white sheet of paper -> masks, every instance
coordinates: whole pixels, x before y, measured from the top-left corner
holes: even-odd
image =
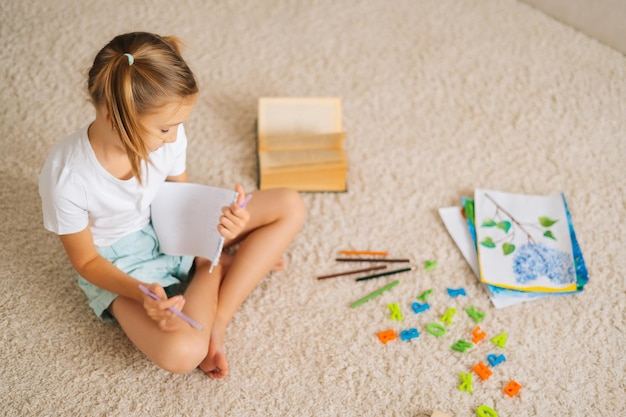
[[[213,265],[217,265],[223,247],[224,239],[219,233],[217,229],[222,211],[222,207],[231,205],[237,199],[237,193],[233,190],[199,184],[174,182],[164,182],[151,206],[151,212],[152,222],[159,241],[162,252],[173,256],[200,256],[211,260]]]
[[[462,207],[458,206],[440,208],[439,211],[440,216],[447,230],[463,256],[476,276],[479,277],[479,271],[477,253],[465,219],[462,214]]]

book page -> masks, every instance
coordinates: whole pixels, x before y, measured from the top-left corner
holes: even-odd
[[[341,149],[317,149],[315,150],[285,150],[261,152],[259,154],[260,164],[263,170],[270,169],[293,167],[304,168],[308,165],[333,164],[340,164],[345,162],[345,152]]]
[[[218,263],[224,240],[217,230],[219,219],[222,214],[222,207],[231,205],[236,199],[237,195],[235,191],[227,189],[198,184],[174,182],[164,182],[151,206],[151,216],[153,225],[159,241],[162,252],[173,256],[201,256],[211,260],[214,265]]]
[[[285,150],[292,149],[314,149],[333,148],[337,149],[342,147],[345,136],[345,132],[336,132],[334,133],[327,133],[312,135],[298,135],[276,136],[268,136],[264,138],[264,143],[258,148],[262,151],[267,150],[276,150],[281,149]]]
[[[260,145],[264,147],[264,141],[267,136],[295,136],[337,132],[341,132],[341,102],[339,98],[260,98],[258,112],[258,134]]]

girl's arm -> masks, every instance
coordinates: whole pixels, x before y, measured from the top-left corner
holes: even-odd
[[[188,182],[188,177],[186,172],[183,172],[182,174],[175,176],[170,176],[166,178],[166,181],[175,182]]]
[[[78,273],[81,276],[93,284],[108,291],[142,302],[144,298],[144,295],[139,288],[141,282],[133,278],[119,269],[98,253],[93,243],[93,239],[90,228],[86,227],[83,231],[71,234],[61,235],[59,237],[71,263]]]
[[[158,301],[146,296],[138,287],[142,282],[125,273],[99,254],[94,246],[91,231],[88,226],[81,232],[59,236],[71,263],[78,273],[89,282],[99,287],[119,295],[136,300],[141,303],[150,317],[164,330],[174,330],[178,327],[180,320],[167,308],[172,307],[182,309],[185,299],[181,296],[176,296],[168,299],[162,287],[156,284],[149,285],[150,290],[156,293],[162,299]]]

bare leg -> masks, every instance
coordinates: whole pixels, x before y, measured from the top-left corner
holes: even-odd
[[[221,257],[219,262],[223,269],[225,275],[228,271],[229,266],[232,262],[233,255],[228,253],[222,253]],[[286,269],[286,264],[285,259],[281,257],[271,269],[270,271],[281,271]]]
[[[184,312],[204,326],[204,330],[200,331],[185,324],[179,329],[173,332],[165,332],[158,327],[157,323],[148,317],[142,304],[135,300],[119,296],[113,303],[109,309],[131,341],[151,360],[163,369],[176,373],[186,373],[196,368],[201,361],[205,358],[209,343],[217,306],[217,298],[222,270],[218,265],[210,275],[208,272],[209,260],[197,259],[195,276],[185,293],[185,303]]]
[[[277,265],[281,265],[281,255],[302,227],[306,216],[305,207],[298,193],[287,189],[274,189],[256,192],[248,205],[250,220],[244,233],[238,250],[233,256],[220,288],[218,298],[217,311],[210,339],[209,348],[205,360],[200,364],[200,368],[213,378],[224,378],[228,373],[228,364],[224,351],[225,330],[236,311],[264,276]]]

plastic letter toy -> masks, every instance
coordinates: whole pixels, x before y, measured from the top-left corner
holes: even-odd
[[[467,342],[463,340],[458,340],[458,341],[450,347],[454,350],[463,353],[465,353],[465,351],[473,346],[472,343]]]
[[[487,380],[493,373],[484,363],[480,362],[478,364],[471,368],[482,380]]]
[[[391,315],[390,317],[392,320],[401,321],[403,320],[403,317],[399,307],[398,303],[391,303],[393,304],[388,304],[388,308],[390,309]]]
[[[425,269],[428,271],[432,271],[437,265],[437,261],[435,260],[426,260],[425,263]]]
[[[475,306],[472,305],[471,307],[465,310],[468,315],[477,323],[479,323],[483,320],[486,315],[486,313],[476,310]]]
[[[432,294],[432,289],[428,289],[418,296],[417,299],[422,301],[426,302],[427,298]]]
[[[477,416],[480,417],[498,417],[498,415],[495,410],[487,406],[483,405],[482,405],[477,408]]]
[[[507,338],[507,334],[505,333],[501,333],[501,334],[491,339],[492,342],[501,348],[504,348],[506,343]]]
[[[409,340],[420,337],[419,336],[419,332],[416,328],[412,328],[410,329],[401,331],[401,340],[406,341],[404,340]]]
[[[464,373],[462,372],[459,374],[461,379],[461,383],[459,386],[459,390],[461,391],[472,392],[472,374],[470,373]]]
[[[449,288],[447,288],[447,291],[450,297],[465,296],[466,296],[466,292],[465,292],[464,288],[455,289]]]
[[[424,311],[428,310],[430,307],[429,303],[421,304],[417,302],[413,302],[412,305],[412,310],[417,314]]]
[[[436,337],[440,337],[446,334],[446,328],[442,325],[438,323],[431,323],[426,326],[426,331],[432,335]]]
[[[441,318],[440,321],[448,325],[452,325],[452,319],[457,312],[456,308],[449,308],[444,314]]]
[[[505,394],[512,398],[517,394],[522,387],[520,384],[513,380],[512,379],[504,389]]]
[[[481,330],[480,326],[477,326],[472,332],[473,338],[472,340],[474,344],[476,344],[486,337],[486,332],[482,331]]]
[[[396,332],[392,329],[387,330],[379,332],[377,335],[380,341],[384,344],[385,344],[390,341],[395,340],[397,336]]]
[[[490,354],[486,357],[491,366],[494,367],[502,362],[504,362],[506,359],[505,355],[501,354],[501,355]]]

